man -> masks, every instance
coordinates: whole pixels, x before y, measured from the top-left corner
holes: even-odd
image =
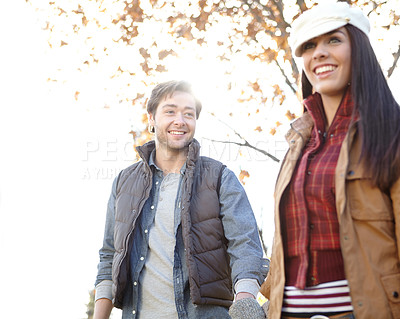
[[[200,147],[194,136],[196,125],[202,106],[193,94],[187,82],[170,81],[157,85],[153,90],[147,106],[149,117],[149,130],[155,134],[155,140],[137,148],[142,160],[122,171],[114,182],[108,206],[104,240],[101,250],[96,283],[96,298],[94,319],[108,318],[113,306],[124,309],[122,318],[175,318],[183,319],[206,318],[230,318],[227,311],[236,293],[236,300],[255,297],[266,273],[255,219],[245,192],[235,175],[220,162],[199,155]]]

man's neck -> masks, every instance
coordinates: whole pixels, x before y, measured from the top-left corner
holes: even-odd
[[[155,156],[155,162],[158,167],[163,171],[164,175],[171,173],[179,173],[182,167],[187,160],[188,148],[181,150],[177,151],[165,150],[161,148],[157,148]]]

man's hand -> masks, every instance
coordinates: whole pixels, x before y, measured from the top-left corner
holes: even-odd
[[[253,294],[246,292],[241,292],[236,295],[235,302],[242,299],[249,298],[255,299],[255,296]]]
[[[99,299],[95,302],[94,313],[93,319],[109,319],[113,306],[111,300],[104,298],[100,298],[102,299]]]

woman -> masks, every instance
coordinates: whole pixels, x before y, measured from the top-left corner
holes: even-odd
[[[269,299],[269,318],[400,318],[400,109],[390,90],[368,39],[369,22],[359,9],[350,7],[344,2],[330,3],[316,6],[307,11],[292,24],[292,50],[303,60],[302,89],[305,112],[292,126],[286,137],[289,143],[289,150],[283,162],[275,190],[275,237],[272,251],[270,272],[260,291]]]

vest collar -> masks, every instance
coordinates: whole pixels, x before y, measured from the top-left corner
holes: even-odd
[[[200,146],[199,142],[195,139],[189,144],[189,149],[186,163],[186,167],[189,168],[194,168],[196,162],[199,156],[200,152]],[[138,150],[139,155],[143,160],[145,162],[149,165],[151,153],[155,150],[155,141],[153,140],[148,142],[141,146],[136,147],[137,152]]]

